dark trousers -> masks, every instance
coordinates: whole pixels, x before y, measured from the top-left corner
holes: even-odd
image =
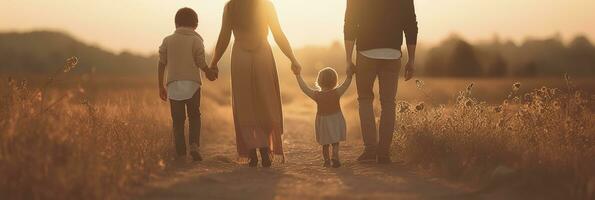
[[[200,87],[196,92],[191,99],[183,100],[182,101],[170,100],[171,113],[173,124],[173,129],[175,144],[176,151],[178,155],[186,155],[186,147],[184,131],[185,128],[186,116],[188,116],[189,126],[189,144],[191,145],[195,144],[199,147],[200,143],[201,116],[200,109]]]
[[[358,95],[359,107],[359,112],[361,123],[361,127],[364,144],[367,151],[376,151],[378,156],[389,156],[390,148],[392,141],[395,128],[396,110],[396,100],[399,72],[401,65],[400,60],[381,60],[368,58],[360,54],[357,56],[357,64],[356,83]],[[373,86],[377,78],[379,82],[379,93],[381,108],[379,130],[376,129],[376,120],[373,105],[374,95]]]

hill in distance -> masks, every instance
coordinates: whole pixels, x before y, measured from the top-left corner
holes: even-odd
[[[0,64],[0,71],[7,73],[30,74],[44,74],[52,72],[61,67],[66,59],[73,56],[77,56],[79,60],[78,68],[73,72],[78,73],[85,73],[94,70],[99,74],[148,74],[155,73],[157,57],[153,56],[148,57],[125,52],[117,54],[113,53],[92,45],[86,44],[65,33],[48,31],[33,31],[35,32],[17,33],[0,33],[0,60],[2,60],[2,64]]]

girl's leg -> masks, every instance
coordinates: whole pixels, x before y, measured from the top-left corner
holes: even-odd
[[[270,159],[270,151],[268,147],[264,147],[266,148],[259,148],[262,162],[262,166],[265,167],[270,167],[272,163]]]
[[[324,161],[324,165],[322,166],[326,167],[330,167],[330,163],[329,146],[331,145],[326,144],[328,145],[324,145],[322,146],[322,150]]]
[[[339,143],[335,143],[333,144],[332,145],[332,152],[333,150],[332,159],[332,166],[336,168],[341,166],[341,164],[339,160]]]
[[[256,149],[253,149],[249,150],[249,167],[256,167],[258,163],[257,152],[256,154]]]

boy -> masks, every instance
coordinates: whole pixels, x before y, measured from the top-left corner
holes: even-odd
[[[199,69],[203,70],[211,81],[215,80],[214,73],[208,67],[205,60],[205,51],[202,37],[195,30],[198,24],[198,18],[196,12],[189,8],[181,8],[176,14],[175,19],[176,31],[171,35],[166,37],[159,49],[158,79],[160,98],[164,101],[170,100],[171,115],[173,122],[173,129],[175,140],[175,147],[179,159],[184,160],[187,152],[184,134],[184,129],[187,112],[189,123],[189,135],[190,153],[194,161],[201,161],[202,158],[199,152],[201,120],[199,107],[200,105],[200,91],[201,81]],[[167,67],[167,77],[166,88],[163,83],[164,73]]]

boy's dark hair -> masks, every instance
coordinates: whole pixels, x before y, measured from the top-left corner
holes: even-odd
[[[186,7],[185,7],[178,10],[175,16],[175,21],[176,27],[192,27],[196,28],[198,25],[198,18],[197,14],[193,9]]]

